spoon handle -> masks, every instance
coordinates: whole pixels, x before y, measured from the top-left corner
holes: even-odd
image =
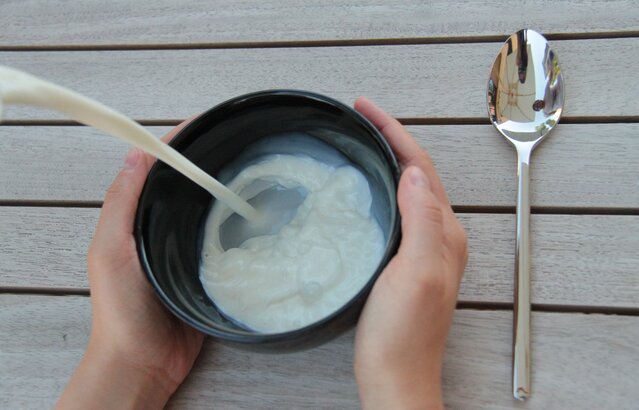
[[[530,298],[530,216],[529,181],[530,156],[533,148],[533,144],[517,144],[518,162],[518,183],[517,210],[517,234],[516,241],[515,270],[513,342],[513,396],[519,400],[526,400],[530,395],[530,313],[531,307]]]

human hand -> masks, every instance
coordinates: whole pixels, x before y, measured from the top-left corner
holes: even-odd
[[[94,237],[88,252],[88,269],[92,308],[92,329],[86,353],[58,403],[58,408],[161,408],[188,374],[202,346],[203,335],[168,312],[155,295],[141,268],[133,235],[134,220],[139,197],[148,172],[156,159],[135,148],[128,153],[124,166],[107,192]],[[188,119],[162,138],[166,143],[187,123]]]
[[[403,170],[398,191],[398,203],[401,216],[402,240],[398,253],[389,263],[376,282],[364,308],[357,328],[354,367],[363,408],[392,408],[443,408],[441,385],[441,373],[445,345],[456,303],[459,286],[467,260],[467,241],[465,232],[452,211],[446,193],[430,158],[399,122],[366,99],[360,97],[355,104],[355,109],[370,120],[382,133],[395,153]]]

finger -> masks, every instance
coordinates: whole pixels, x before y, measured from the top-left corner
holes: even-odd
[[[140,194],[149,170],[155,158],[136,148],[132,148],[127,155],[124,166],[108,190],[105,199],[96,231],[96,236],[106,236],[113,240],[118,237],[121,241],[125,236],[132,234],[135,214]],[[167,143],[196,117],[193,116],[181,123],[160,139]]]
[[[364,97],[359,97],[354,104],[355,109],[367,118],[376,127],[380,130],[395,153],[399,161],[407,166],[416,164],[409,164],[418,159],[417,157],[422,149],[401,124],[399,121],[385,112],[379,107],[369,100]]]
[[[156,158],[136,148],[132,148],[127,155],[124,165],[107,191],[94,237],[94,242],[100,243],[100,249],[104,250],[106,255],[118,255],[124,251],[123,244],[129,243],[133,238],[132,236],[136,211],[140,195],[148,173]],[[195,117],[191,117],[174,128],[161,139],[167,143]]]
[[[449,204],[448,198],[442,183],[437,173],[432,160],[428,154],[415,140],[402,124],[368,99],[361,97],[356,100],[354,107],[356,110],[366,117],[369,121],[378,128],[388,142],[400,163],[403,167],[416,166],[420,167],[427,176],[432,185],[433,192],[443,204]]]
[[[168,144],[177,134],[181,131],[192,121],[200,115],[195,115],[188,118],[184,121],[175,127],[166,134],[159,139]],[[156,161],[156,158],[150,154],[145,153],[146,161],[152,164]]]
[[[137,148],[132,148],[127,155],[124,165],[107,191],[96,230],[94,240],[98,241],[106,247],[116,247],[132,239],[132,235],[135,215],[140,194],[151,164],[142,151]]]
[[[200,115],[198,114],[199,115],[194,115],[186,119],[186,120],[179,124],[160,139],[165,143],[169,143],[176,135],[178,133],[192,121]]]
[[[441,259],[442,249],[444,241],[444,224],[445,212],[432,190],[432,185],[425,173],[418,167],[410,166],[404,172],[400,180],[398,192],[398,203],[402,221],[402,240],[398,254],[415,264],[422,266],[427,263]]]

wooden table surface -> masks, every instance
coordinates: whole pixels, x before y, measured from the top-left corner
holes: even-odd
[[[449,341],[444,371],[445,401],[450,409],[557,408],[636,409],[639,398],[639,107],[639,9],[634,1],[550,0],[531,2],[471,0],[465,1],[328,1],[224,0],[203,5],[193,1],[126,2],[21,0],[0,4],[0,63],[21,68],[87,94],[135,118],[159,136],[185,118],[241,93],[272,88],[306,88],[350,103],[359,95],[368,96],[401,120],[433,156],[455,208],[469,234],[470,256]],[[43,110],[7,107],[0,134],[0,408],[49,408],[55,401],[82,355],[90,329],[90,307],[85,258],[105,189],[116,174],[127,149],[126,144]],[[506,36],[526,26],[546,34],[559,58],[566,83],[566,109],[560,125],[532,156],[532,329],[533,398],[525,404],[511,400],[510,385],[516,182],[515,152],[488,123],[484,96],[489,68]],[[281,355],[257,354],[222,346],[209,338],[190,376],[169,404],[170,408],[357,408],[359,404],[352,370],[353,334],[352,330],[334,341],[307,352]]]

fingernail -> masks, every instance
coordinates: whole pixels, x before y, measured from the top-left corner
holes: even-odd
[[[423,171],[417,167],[411,167],[409,177],[411,182],[416,186],[428,188],[430,186],[427,178]]]
[[[138,149],[134,147],[130,149],[126,157],[124,165],[124,169],[128,169],[129,170],[134,169],[137,165],[139,161],[140,155],[140,153]]]

